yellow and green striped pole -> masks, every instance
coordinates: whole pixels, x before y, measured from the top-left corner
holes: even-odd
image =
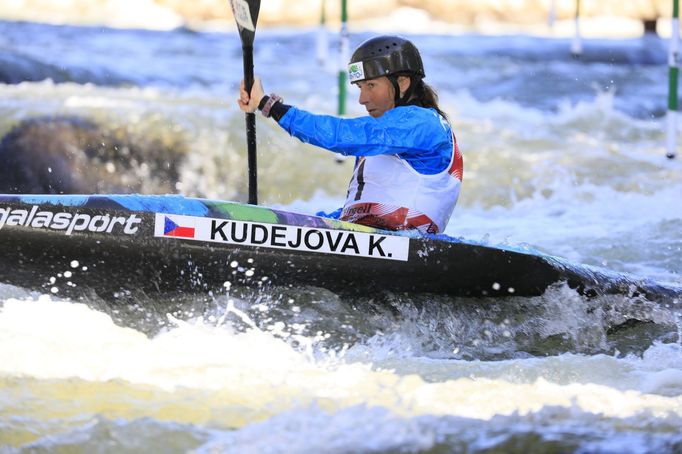
[[[347,66],[350,58],[349,41],[349,36],[347,24],[347,0],[341,0],[341,19],[340,42],[340,67],[338,75],[338,115],[345,115],[346,111],[346,104]]]
[[[582,40],[580,30],[580,0],[576,0],[576,6],[574,24],[575,22],[575,32],[573,40],[571,44],[571,53],[574,58],[580,57],[582,53]]]
[[[676,154],[676,132],[678,104],[678,86],[679,64],[679,42],[680,38],[679,27],[679,0],[673,0],[672,31],[668,54],[669,74],[669,90],[668,101],[667,124],[667,151],[666,156],[672,160]]]

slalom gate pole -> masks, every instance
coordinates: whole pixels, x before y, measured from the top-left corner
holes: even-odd
[[[340,67],[338,75],[338,104],[337,115],[345,115],[346,111],[347,67],[350,58],[349,41],[349,36],[347,22],[347,0],[341,0],[341,19],[340,42]]]
[[[576,0],[576,6],[574,24],[575,22],[575,32],[573,40],[571,44],[571,53],[574,58],[579,58],[582,53],[582,40],[580,32],[580,0]]]
[[[321,0],[321,5],[320,22],[318,30],[317,39],[317,58],[318,62],[321,66],[325,66],[328,59],[328,38],[326,24],[326,0]]]
[[[679,0],[673,0],[672,29],[671,38],[668,55],[669,77],[668,108],[667,116],[666,120],[667,124],[666,133],[666,147],[667,151],[666,155],[670,160],[676,157],[676,136],[677,122],[678,100],[679,53],[679,43],[680,39],[679,24]]]
[[[346,114],[347,80],[347,69],[350,58],[350,52],[349,35],[347,21],[348,17],[347,10],[347,0],[341,0],[341,18],[340,41],[339,66],[338,79],[338,104],[337,113],[340,117]],[[335,154],[335,161],[340,164],[344,162],[346,157],[341,155]]]

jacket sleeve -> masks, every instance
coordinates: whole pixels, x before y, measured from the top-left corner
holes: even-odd
[[[309,143],[343,155],[366,156],[385,154],[395,154],[404,157],[415,156],[427,150],[434,150],[449,142],[451,133],[449,127],[434,110],[413,106],[393,108],[377,119],[370,116],[355,118],[342,118],[325,115],[318,115],[293,107],[280,119],[279,125],[291,135],[305,143]]]

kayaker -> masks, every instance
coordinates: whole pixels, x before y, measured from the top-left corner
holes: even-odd
[[[439,108],[436,93],[423,80],[425,73],[419,50],[409,40],[396,36],[380,36],[365,41],[354,52],[348,67],[350,82],[360,88],[359,103],[365,107],[369,115],[358,118],[344,118],[314,114],[286,104],[275,93],[266,97],[260,78],[256,77],[249,97],[242,82],[238,103],[241,110],[248,112],[260,110],[265,117],[271,117],[291,135],[301,140],[340,154],[357,156],[344,207],[339,215],[342,220],[390,230],[417,229],[425,234],[443,232],[450,218],[459,196],[463,172],[463,160],[446,114]]]

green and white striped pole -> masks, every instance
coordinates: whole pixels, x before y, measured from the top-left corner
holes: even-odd
[[[667,151],[666,155],[669,159],[673,159],[676,154],[676,132],[678,104],[678,86],[679,64],[679,43],[680,39],[679,24],[679,0],[673,0],[672,31],[668,54],[669,74],[669,90],[667,120]]]
[[[338,105],[337,114],[341,116],[345,115],[346,111],[347,79],[347,69],[350,58],[350,52],[349,35],[347,23],[347,0],[341,0],[341,19],[340,42],[339,67],[338,78]],[[336,154],[336,162],[340,164],[345,161],[345,156]]]
[[[321,7],[320,22],[317,37],[317,55],[318,63],[324,66],[328,59],[328,38],[326,24],[326,0],[321,0]]]
[[[573,40],[571,44],[571,53],[574,58],[579,58],[582,53],[582,40],[580,32],[580,0],[576,0],[576,9],[574,22],[575,24],[575,32]]]
[[[340,42],[340,64],[338,76],[338,115],[345,115],[346,111],[347,71],[347,66],[350,58],[349,37],[347,22],[347,0],[341,0],[341,19]]]

